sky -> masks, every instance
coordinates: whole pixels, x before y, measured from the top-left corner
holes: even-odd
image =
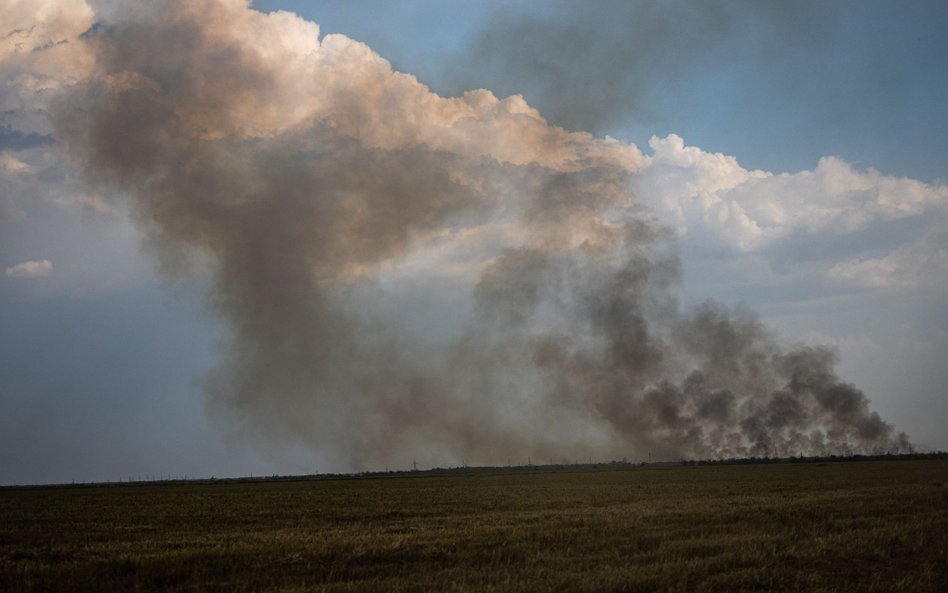
[[[206,0],[155,8],[146,3],[73,0],[0,2],[0,370],[0,484],[395,469],[540,459],[709,456],[818,450],[827,441],[890,446],[903,431],[917,450],[948,450],[948,184],[947,6],[942,2],[458,2],[446,0],[313,2]],[[759,377],[751,363],[763,357],[773,366]]]

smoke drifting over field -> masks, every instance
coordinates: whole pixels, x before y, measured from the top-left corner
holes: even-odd
[[[644,158],[635,146],[552,127],[518,95],[500,100],[484,89],[455,98],[439,97],[358,42],[332,34],[320,40],[317,26],[286,13],[262,14],[235,0],[148,3],[99,22],[83,41],[97,57],[92,76],[55,104],[56,134],[91,183],[122,188],[166,271],[185,274],[191,266],[210,266],[214,281],[208,305],[227,322],[232,334],[220,365],[205,382],[211,408],[276,441],[306,446],[336,467],[403,465],[413,457],[428,463],[497,463],[511,457],[698,457],[900,450],[908,440],[871,411],[864,393],[835,376],[833,352],[823,348],[784,347],[747,311],[710,303],[682,313],[675,299],[678,271],[672,234],[639,204],[629,188]],[[443,302],[468,294],[444,310],[471,310],[455,317],[407,315],[388,294],[396,283],[444,293]]]

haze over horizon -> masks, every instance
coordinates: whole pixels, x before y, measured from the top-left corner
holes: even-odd
[[[943,75],[948,6],[928,1],[898,9],[887,3],[618,2],[560,3],[323,2],[212,0],[153,4],[77,0],[1,1],[0,65],[0,266],[0,484],[105,480],[152,475],[210,476],[337,471],[502,463],[511,457],[629,459],[812,453],[948,449],[948,365],[948,133],[948,83]]]

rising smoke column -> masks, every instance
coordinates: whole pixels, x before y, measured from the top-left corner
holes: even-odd
[[[413,457],[428,463],[499,463],[512,454],[552,457],[716,456],[898,450],[908,444],[872,411],[863,393],[835,377],[833,352],[818,348],[785,349],[749,312],[709,303],[688,314],[679,313],[674,294],[679,271],[670,232],[635,201],[628,188],[644,158],[634,146],[550,126],[519,95],[500,100],[484,89],[445,99],[391,66],[364,45],[336,34],[319,39],[318,27],[287,13],[261,14],[239,0],[147,3],[105,18],[84,35],[96,58],[94,75],[53,106],[58,138],[90,183],[119,188],[130,199],[136,219],[169,273],[183,273],[195,258],[208,263],[214,277],[207,305],[227,322],[231,334],[220,364],[204,382],[211,408],[278,442],[309,447],[332,468],[401,465]],[[411,270],[426,261],[470,295],[471,312],[462,322],[432,317],[416,328],[387,303],[385,276],[411,278]],[[418,338],[460,324],[438,341]]]

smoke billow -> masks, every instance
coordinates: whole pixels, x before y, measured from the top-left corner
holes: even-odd
[[[552,121],[567,128],[604,133],[617,124],[643,120],[668,122],[667,104],[675,104],[676,98],[662,95],[659,90],[671,88],[683,93],[696,92],[684,82],[698,71],[718,72],[723,65],[754,64],[743,71],[764,79],[757,84],[802,102],[813,101],[813,96],[827,91],[819,87],[818,52],[832,46],[843,7],[836,4],[792,1],[769,3],[735,0],[713,2],[610,0],[596,0],[579,3],[566,0],[549,0],[536,7],[513,3],[500,5],[484,30],[478,32],[464,50],[464,58],[478,64],[478,69],[444,68],[448,92],[475,87],[490,79],[496,92],[521,92]]]
[[[241,0],[204,0],[146,4],[94,26],[84,37],[97,56],[94,74],[55,105],[56,135],[90,182],[121,188],[166,271],[179,274],[195,256],[210,263],[213,279],[207,305],[226,321],[231,332],[219,366],[204,382],[210,408],[278,442],[309,448],[329,467],[404,466],[413,457],[424,463],[495,463],[516,457],[699,457],[900,450],[909,444],[869,409],[865,394],[835,376],[833,352],[820,348],[784,348],[749,311],[709,303],[688,314],[680,312],[674,296],[678,270],[672,234],[633,199],[629,189],[643,158],[635,146],[552,127],[517,95],[500,101],[485,89],[443,99],[354,40],[331,35],[320,40],[317,26],[287,13],[261,14]],[[436,301],[440,290],[446,315],[409,315],[392,293],[394,285],[413,285]]]

